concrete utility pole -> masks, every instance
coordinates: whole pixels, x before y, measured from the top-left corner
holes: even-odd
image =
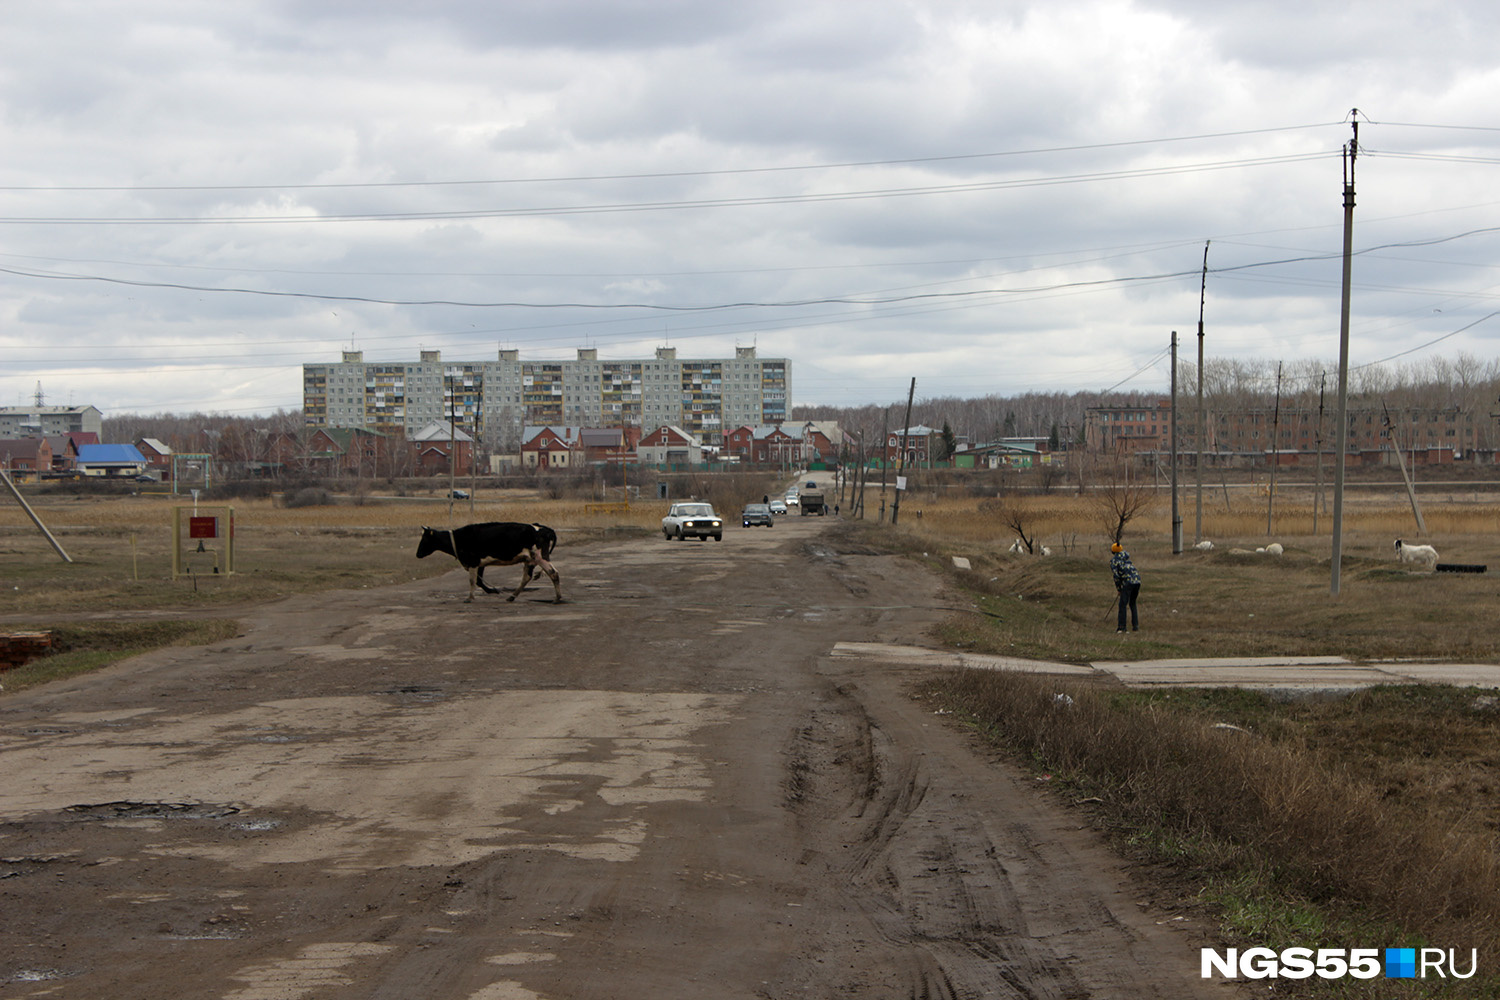
[[[1355,199],[1354,170],[1358,147],[1358,111],[1354,108],[1351,112],[1353,135],[1343,158],[1345,169],[1343,196],[1344,215],[1342,281],[1336,446],[1335,489],[1330,594],[1336,598],[1340,592],[1342,541],[1343,502],[1348,434],[1347,404],[1350,312],[1352,271],[1352,240]]]
[[[909,440],[911,412],[914,396],[915,380],[914,376],[911,380],[904,424],[902,432],[902,444],[897,473],[897,486],[893,502],[891,522],[894,526],[898,521],[900,497],[903,491],[901,482]]]
[[[1196,487],[1195,543],[1203,540],[1203,451],[1206,438],[1206,428],[1203,401],[1204,331],[1204,305],[1206,294],[1206,279],[1209,242],[1206,241],[1200,286],[1200,312],[1197,331],[1197,409],[1195,477]]]
[[[1313,535],[1318,535],[1318,518],[1320,505],[1326,510],[1326,500],[1323,487],[1323,454],[1324,398],[1326,386],[1326,372],[1320,378],[1320,389],[1317,430],[1316,434],[1317,452],[1316,481],[1315,494],[1313,508]]]
[[[1171,336],[1171,388],[1172,406],[1170,418],[1171,457],[1172,527],[1173,555],[1182,554],[1182,521],[1179,510],[1178,499],[1178,459],[1177,436],[1177,353],[1178,341],[1177,332],[1173,330]]]
[[[1273,412],[1271,459],[1268,498],[1267,521],[1267,536],[1271,536],[1273,529],[1273,513],[1276,484],[1276,474],[1278,461],[1279,429],[1279,408],[1282,374],[1282,363],[1278,361],[1278,370],[1276,386],[1275,405]]]

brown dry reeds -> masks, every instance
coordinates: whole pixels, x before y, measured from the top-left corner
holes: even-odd
[[[1088,789],[1087,795],[1100,797],[1105,825],[1162,830],[1181,840],[1215,844],[1225,871],[1253,869],[1271,875],[1280,892],[1322,907],[1353,911],[1359,921],[1398,927],[1417,938],[1475,947],[1490,955],[1500,946],[1500,866],[1490,837],[1425,817],[1348,774],[1330,771],[1326,761],[1296,746],[1263,739],[1241,728],[1216,728],[1196,716],[1164,710],[1083,685],[1068,686],[1027,675],[973,670],[945,676],[933,695],[974,722],[989,737]],[[1272,947],[1308,943],[1259,941]]]

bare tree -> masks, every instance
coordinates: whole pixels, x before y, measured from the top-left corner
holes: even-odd
[[[982,512],[995,518],[999,523],[1013,532],[1029,553],[1035,554],[1035,536],[1028,533],[1027,523],[1030,512],[1013,497],[1001,497],[985,501],[979,506]]]
[[[1089,495],[1089,501],[1106,533],[1113,542],[1120,542],[1129,523],[1150,508],[1156,498],[1151,484],[1129,479],[1128,470],[1107,473]]]

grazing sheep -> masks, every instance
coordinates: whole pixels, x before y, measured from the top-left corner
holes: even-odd
[[[1051,548],[1044,545],[1041,548],[1040,554],[1043,556],[1051,556]]]
[[[1273,542],[1266,547],[1265,552],[1270,555],[1279,556],[1283,555],[1284,550],[1282,544]]]
[[[1022,540],[1018,538],[1013,541],[1008,550],[1010,554],[1021,554],[1024,550],[1024,546]]]
[[[1214,543],[1210,540],[1205,539],[1198,542],[1194,545],[1194,548],[1201,551],[1211,551],[1214,547]]]
[[[1422,565],[1430,570],[1434,570],[1438,559],[1438,553],[1432,545],[1417,545],[1405,544],[1398,537],[1395,541],[1395,548],[1400,562],[1404,564]]]

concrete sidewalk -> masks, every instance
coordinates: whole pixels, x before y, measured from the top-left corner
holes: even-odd
[[[1350,690],[1378,685],[1432,683],[1500,689],[1500,664],[1473,664],[1393,661],[1358,663],[1339,657],[1259,657],[1098,661],[1083,665],[875,643],[837,643],[832,656],[878,662],[1081,676],[1110,676],[1129,687],[1144,688],[1174,686],[1302,690]]]

